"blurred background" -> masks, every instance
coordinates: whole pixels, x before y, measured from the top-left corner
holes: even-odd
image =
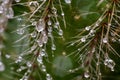
[[[96,6],[99,0],[72,0],[71,4],[66,4],[64,0],[61,0],[63,10],[65,15],[66,25],[67,26],[66,29],[62,23],[62,19],[58,20],[61,22],[61,27],[63,31],[63,38],[59,38],[54,32],[53,35],[55,36],[54,41],[55,41],[56,49],[55,51],[51,51],[50,46],[51,46],[49,42],[47,45],[47,51],[49,57],[47,58],[48,59],[44,58],[44,63],[48,72],[51,74],[54,80],[84,80],[79,78],[83,75],[84,70],[81,67],[78,71],[71,73],[67,72],[71,69],[74,69],[78,67],[80,65],[74,55],[67,57],[66,56],[73,52],[76,48],[74,46],[70,47],[69,48],[67,44],[70,40],[71,42],[71,37],[73,37],[77,35],[79,33],[80,29],[86,26],[90,25],[96,21],[101,15],[104,9],[103,9],[106,4],[107,3],[103,3],[99,6],[98,7]],[[17,58],[17,56],[29,47],[31,46],[18,46],[20,45],[24,45],[26,44],[29,37],[24,39],[19,42],[15,43],[15,41],[19,40],[23,35],[19,35],[16,30],[24,23],[24,19],[23,22],[20,22],[14,18],[8,20],[7,26],[4,33],[0,35],[2,35],[2,43],[4,46],[2,50],[1,51],[2,55],[1,56],[1,61],[3,62],[5,69],[5,70],[0,72],[0,80],[20,80],[21,76],[23,75],[25,71],[20,72],[22,73],[17,73],[16,70],[20,67],[19,64],[16,64],[14,63]],[[102,72],[102,80],[120,80],[120,59],[118,56],[111,54],[110,55],[115,62],[116,63],[115,70],[114,72],[111,71],[103,65],[101,68]],[[30,11],[29,8],[23,5],[19,4],[14,1],[13,0],[13,5],[12,7],[14,11],[14,15],[16,16],[20,15],[24,12],[28,12]],[[35,68],[31,78],[28,80],[46,80],[45,77],[45,73],[40,70],[39,68]],[[113,46],[120,55],[120,47],[118,43],[114,43]],[[24,3],[32,0],[21,0],[20,4],[21,3]],[[55,6],[59,6],[60,4],[57,3],[57,0]],[[54,58],[50,56],[49,55],[51,55],[54,54]],[[57,8],[59,13],[60,9],[60,8]],[[21,17],[25,19],[27,18],[25,17]],[[29,30],[32,30],[32,28],[29,28]],[[1,69],[4,66],[0,66]],[[26,29],[25,31],[27,33],[28,33]],[[41,0],[36,0],[39,1]]]

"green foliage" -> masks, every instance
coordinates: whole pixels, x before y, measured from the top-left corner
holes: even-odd
[[[119,54],[120,54],[119,46],[120,42],[120,26],[119,22],[120,18],[119,16],[120,10],[120,0],[70,0],[71,2],[66,3],[64,0],[21,0],[20,2],[16,0],[7,0],[10,2],[5,5],[6,9],[12,8],[14,12],[14,17],[10,18],[5,16],[6,13],[0,13],[0,20],[6,19],[4,23],[0,23],[0,31],[2,27],[5,29],[4,32],[0,33],[0,49],[2,54],[0,56],[0,61],[4,63],[5,69],[4,71],[0,71],[0,80],[119,80],[120,78]],[[92,29],[96,32],[91,36],[88,35]],[[0,10],[2,5],[5,0],[0,0]],[[110,43],[105,42],[104,39],[107,35],[107,39]],[[3,24],[7,24],[5,28]],[[100,56],[99,59],[95,55]],[[99,62],[99,66],[97,65],[97,61]],[[114,68],[114,72],[110,71]],[[90,29],[88,30],[85,28],[89,28],[90,25]],[[113,65],[112,68],[108,65]],[[107,63],[106,58],[109,59]],[[6,5],[10,5],[7,8]],[[1,45],[5,46],[1,48]],[[94,55],[90,55],[91,52]],[[85,79],[85,73],[87,77]],[[107,28],[110,27],[110,30]],[[102,16],[102,20],[100,20],[101,18]],[[87,37],[83,37],[87,35]],[[109,33],[108,36],[107,32]],[[0,66],[1,69],[1,63]],[[106,65],[105,62],[106,61]]]

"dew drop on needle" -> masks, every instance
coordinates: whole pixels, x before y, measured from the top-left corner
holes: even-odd
[[[5,68],[4,64],[0,61],[0,72],[4,71],[5,69]]]
[[[103,43],[107,43],[108,41],[109,40],[105,37],[104,39],[103,37]]]
[[[85,72],[84,75],[85,78],[89,78],[90,76],[88,72]]]
[[[71,0],[65,0],[65,3],[70,4],[71,2]]]
[[[43,31],[45,28],[45,23],[43,19],[40,19],[36,26],[36,30],[39,32]]]

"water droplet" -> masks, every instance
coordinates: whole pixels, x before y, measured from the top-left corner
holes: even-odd
[[[42,49],[42,51],[40,53],[41,56],[45,56],[46,54],[45,49]]]
[[[79,51],[82,49],[78,48],[78,52]]]
[[[22,78],[18,80],[24,80]]]
[[[5,68],[4,64],[0,61],[0,72],[4,71],[5,69]]]
[[[22,0],[15,0],[16,2],[20,2]]]
[[[61,37],[63,34],[63,32],[61,28],[58,33]]]
[[[22,71],[19,67],[19,69],[17,69],[17,72],[21,72]]]
[[[108,26],[111,26],[111,23],[109,23]]]
[[[46,72],[46,68],[43,64],[41,68],[42,70],[42,71]]]
[[[48,14],[49,19],[51,17],[51,14]],[[50,19],[49,20],[50,20]]]
[[[54,6],[52,9],[52,13],[56,14],[57,12],[57,10]]]
[[[37,42],[40,48],[41,47],[43,46],[43,43],[41,39],[39,40],[37,40]]]
[[[81,42],[85,42],[86,40],[85,36],[84,38],[83,36],[81,39]]]
[[[112,32],[110,32],[111,36],[113,36],[113,38],[116,34]]]
[[[55,24],[59,26],[59,22],[57,21]]]
[[[28,67],[23,66],[20,67],[21,70],[24,70]]]
[[[99,59],[100,57],[100,55],[98,54],[96,54],[96,58]]]
[[[45,34],[42,38],[43,43],[45,43],[46,44],[48,40],[48,36],[46,35]]]
[[[3,33],[4,32],[4,28],[0,26],[0,33]]]
[[[90,34],[96,33],[94,32],[96,31],[92,29],[91,31],[90,29]]]
[[[85,30],[89,31],[91,27],[90,26],[86,26],[88,27],[85,27]]]
[[[52,45],[51,49],[54,50],[56,50],[56,48],[55,44],[52,44]]]
[[[0,5],[0,14],[3,13],[3,9],[4,10],[2,5],[1,7]]]
[[[48,37],[52,38],[53,37],[51,32],[48,32]]]
[[[26,73],[23,80],[28,80],[29,77],[27,75]]]
[[[92,53],[94,53],[96,48],[94,47],[93,46]]]
[[[31,51],[35,50],[37,46],[35,45],[34,44],[31,48]]]
[[[112,42],[116,42],[116,39],[115,38],[111,38]]]
[[[102,18],[99,18],[100,23],[102,20]]]
[[[84,73],[84,77],[87,78],[91,77],[90,76],[88,71]]]
[[[24,34],[24,29],[17,29],[17,34],[21,35]]]
[[[49,19],[47,23],[49,26],[52,25],[52,21],[50,20]]]
[[[3,3],[6,4],[10,1],[8,0],[3,0]]]
[[[31,37],[35,38],[37,35],[36,31],[35,31],[31,33]]]
[[[33,22],[32,23],[33,26],[37,25],[37,22],[35,21]]]
[[[66,52],[62,52],[62,55],[65,56],[66,56]]]
[[[45,28],[45,23],[43,19],[40,19],[36,26],[36,30],[39,32],[43,31]]]
[[[24,78],[24,80],[28,80],[28,78]]]
[[[8,59],[12,56],[9,55],[7,54],[4,56]]]
[[[97,67],[100,63],[98,62],[96,63]]]
[[[110,58],[106,58],[104,62],[104,66],[105,65],[110,68],[111,68],[112,71],[115,65],[115,62],[111,59]]]
[[[99,73],[100,77],[102,75],[100,71]]]
[[[23,19],[19,17],[19,18],[16,19],[19,21],[21,21]]]
[[[43,63],[42,58],[42,56],[40,54],[37,58],[37,60],[41,65]]]
[[[72,46],[76,43],[72,43],[70,45]]]
[[[107,43],[108,41],[109,40],[105,37],[104,39],[103,37],[103,43]]]
[[[34,7],[33,8],[38,6],[40,4],[36,1],[30,1],[29,4],[30,7]]]
[[[70,69],[69,72],[72,73],[75,71]]]
[[[52,31],[52,27],[49,27],[48,30],[49,33],[53,32]]]
[[[71,3],[71,0],[65,0],[66,3],[69,4]]]
[[[120,39],[117,40],[120,42]]]
[[[27,67],[32,67],[32,66],[31,62],[28,62],[26,63]]]
[[[114,68],[111,68],[111,71],[114,71]]]
[[[14,62],[17,63],[22,61],[22,57],[20,55],[17,60]]]
[[[100,25],[98,24],[97,22],[95,25],[96,27]]]
[[[64,13],[62,11],[61,15],[64,16]]]
[[[47,73],[46,76],[46,80],[52,80],[52,76],[51,78],[50,74]]]
[[[58,21],[54,24],[54,28],[58,29],[59,23]]]
[[[12,8],[10,7],[9,7],[6,13],[7,18],[10,18],[8,19],[13,18],[14,14],[14,12]]]
[[[30,73],[33,72],[29,69],[28,68],[27,73]]]
[[[107,65],[108,61],[109,60],[105,60],[104,63],[104,65]]]

